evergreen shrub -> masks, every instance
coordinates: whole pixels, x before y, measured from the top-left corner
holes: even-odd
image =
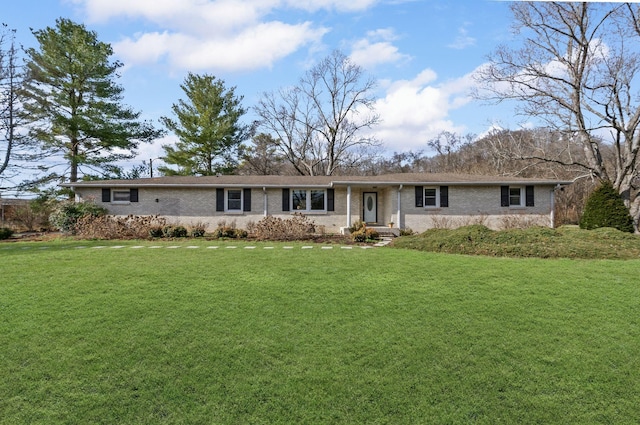
[[[610,182],[604,182],[591,194],[586,203],[582,217],[580,221],[580,228],[589,230],[606,227],[617,229],[624,232],[634,232],[633,220],[621,196],[615,190]]]
[[[1,227],[3,228],[0,228],[0,240],[9,238],[13,235],[13,231],[9,228],[5,227]]]

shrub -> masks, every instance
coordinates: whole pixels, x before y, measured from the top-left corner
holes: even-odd
[[[366,223],[361,220],[359,220],[355,222],[349,227],[349,232],[352,234],[366,228]]]
[[[255,224],[252,223],[249,229],[250,233],[257,239],[262,240],[294,240],[307,239],[316,232],[316,228],[315,223],[302,214],[294,214],[290,219],[282,219],[277,217],[269,216],[265,217]]]
[[[363,242],[379,240],[380,237],[378,232],[373,229],[364,227],[358,230],[357,230],[351,234],[354,242]]]
[[[166,222],[164,218],[153,216],[138,216],[130,215],[125,217],[111,216],[107,216],[93,217],[89,215],[85,215],[78,220],[75,227],[75,234],[83,238],[100,239],[143,239],[157,235],[162,236],[162,229]]]
[[[13,234],[13,231],[9,228],[5,227],[1,227],[3,228],[0,228],[0,240],[6,239],[10,238]]]
[[[108,213],[106,209],[98,206],[92,202],[83,202],[65,201],[59,203],[54,209],[49,218],[50,223],[56,228],[64,232],[74,233],[76,225],[79,219],[84,216],[97,217],[104,216]]]
[[[410,228],[403,228],[405,229],[400,229],[399,234],[401,236],[410,236],[415,234],[415,232]]]
[[[633,220],[621,196],[615,190],[610,182],[603,182],[600,187],[595,190],[588,199],[585,205],[583,215],[580,221],[580,228],[590,230],[603,227],[608,227],[615,228],[624,232],[634,232]]]
[[[248,232],[242,229],[238,229],[234,227],[227,226],[223,226],[215,229],[212,235],[216,238],[230,238],[232,239],[245,238],[248,236]]]
[[[195,238],[202,237],[205,235],[205,229],[203,228],[192,228],[190,232],[190,235]]]
[[[153,238],[162,238],[164,235],[162,226],[154,226],[149,229],[149,236]]]
[[[190,235],[195,238],[202,237],[205,235],[206,231],[206,224],[199,222],[191,225]]]
[[[218,227],[214,231],[212,235],[215,238],[229,238],[233,239],[244,238],[248,237],[248,232],[245,230],[236,228],[236,224],[235,221],[228,223],[223,220],[218,223]]]
[[[183,226],[179,225],[168,225],[163,228],[162,233],[163,231],[163,236],[169,238],[180,238],[187,237],[188,233],[187,229]]]
[[[350,233],[353,241],[359,243],[366,242],[366,235],[364,230],[360,229]]]
[[[7,221],[12,222],[15,227],[29,231],[40,230],[45,230],[50,228],[49,217],[58,201],[47,194],[41,194],[36,198],[31,200],[26,203],[18,205],[8,210],[6,215]]]
[[[441,215],[435,215],[430,217],[431,221],[431,228],[440,229],[446,229],[453,228],[454,226],[453,219],[447,216]]]

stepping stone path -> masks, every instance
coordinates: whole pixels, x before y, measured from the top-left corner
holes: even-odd
[[[115,245],[111,246],[99,245],[90,248],[95,249],[123,249],[127,248],[132,249],[178,249],[182,248],[189,249],[198,249],[202,248],[211,249],[218,249],[222,247],[218,245],[204,246],[188,246],[172,245],[168,246],[158,245],[147,246],[137,245],[128,247],[124,245]],[[361,249],[371,249],[375,247],[382,247],[387,245],[391,242],[392,238],[382,238],[379,242],[373,245],[360,246],[350,245],[341,245],[340,249],[346,250]],[[336,246],[330,245],[317,245],[313,246],[305,245],[298,248],[302,250],[312,250],[317,247],[321,250],[332,250]],[[86,246],[80,245],[67,248],[72,249],[80,250],[89,248]],[[288,250],[293,250],[297,247],[291,246],[283,246],[279,249]],[[248,245],[243,247],[246,250],[255,250],[257,246]],[[264,246],[263,249],[268,250],[274,250],[278,247],[270,246]],[[237,249],[239,246],[232,245],[223,247],[227,249]],[[50,249],[50,246],[37,247],[38,250],[43,250]],[[27,250],[31,249],[34,247],[27,246],[16,249]],[[7,250],[14,249],[10,245],[0,249]]]

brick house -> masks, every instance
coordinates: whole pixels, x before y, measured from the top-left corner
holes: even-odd
[[[481,223],[497,230],[519,220],[524,225],[554,226],[554,191],[572,182],[546,179],[531,179],[474,175],[418,173],[405,173],[373,176],[239,176],[235,175],[215,176],[172,176],[127,180],[89,181],[63,184],[75,191],[77,200],[91,200],[104,207],[113,215],[156,215],[165,217],[169,222],[187,225],[198,222],[207,224],[210,231],[220,222],[234,223],[241,228],[268,215],[286,218],[295,213],[302,213],[330,233],[343,232],[359,219],[371,226],[391,227],[395,233],[406,228],[421,232],[432,227],[457,227],[468,224]]]

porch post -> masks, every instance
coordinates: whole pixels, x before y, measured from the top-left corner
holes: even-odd
[[[267,217],[268,213],[268,199],[266,187],[263,187],[264,208],[264,216]]]
[[[351,227],[351,187],[349,184],[347,187],[347,221],[346,226],[347,228]]]
[[[551,228],[555,228],[555,188],[552,188],[550,194],[551,192],[551,202],[550,221],[550,226]]]
[[[402,228],[401,223],[401,190],[403,189],[403,185],[401,184],[398,189],[397,194],[397,226],[398,228]]]

